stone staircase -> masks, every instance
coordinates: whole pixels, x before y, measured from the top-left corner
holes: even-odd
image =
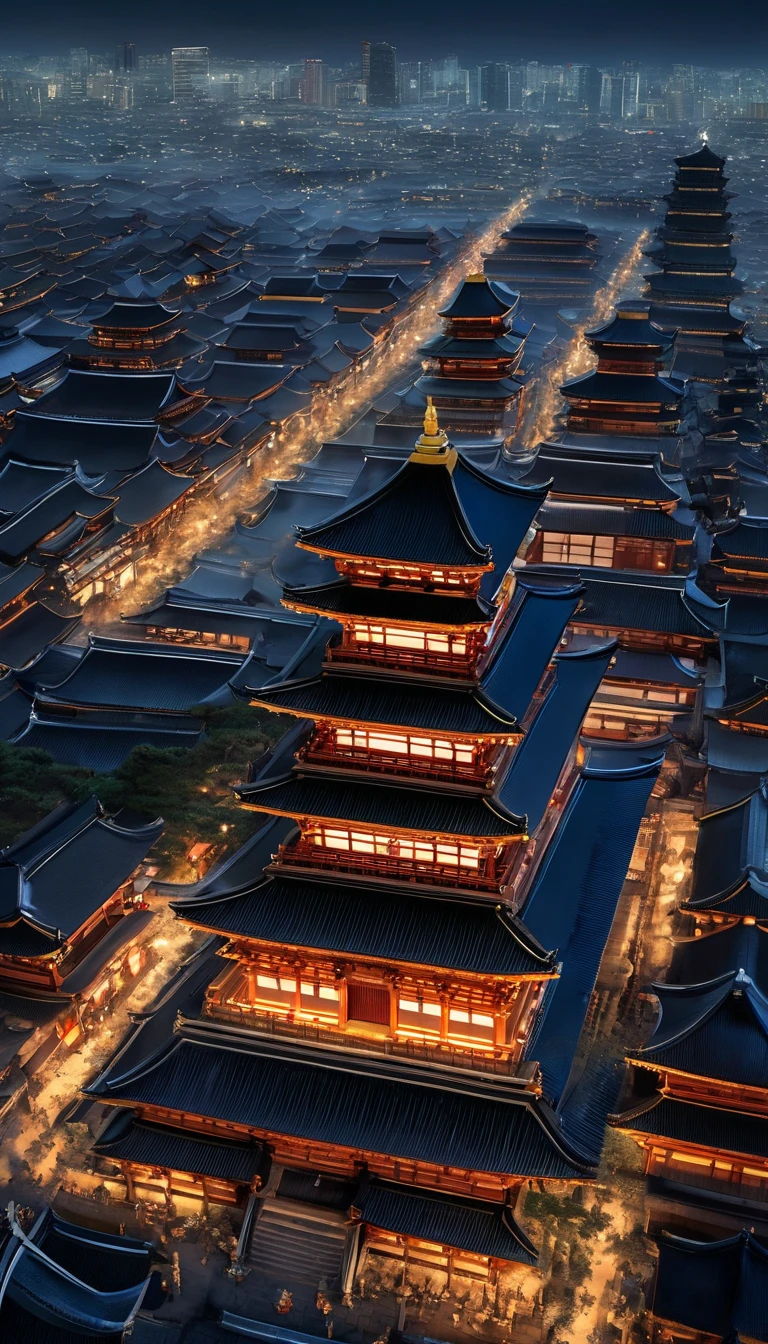
[[[289,1288],[294,1284],[309,1284],[316,1287],[322,1278],[331,1288],[340,1275],[347,1231],[344,1215],[338,1211],[288,1200],[266,1197],[251,1239],[248,1261],[254,1271],[279,1279],[282,1286]]]

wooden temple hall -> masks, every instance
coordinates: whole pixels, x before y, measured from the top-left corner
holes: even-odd
[[[699,828],[690,889],[677,911],[675,948],[663,982],[649,986],[658,1009],[651,1036],[629,1053],[626,1093],[613,1123],[642,1148],[648,1176],[647,1218],[650,1232],[665,1228],[685,1236],[730,1236],[747,1225],[763,1239],[768,1235],[768,1121],[766,1117],[766,1063],[768,1059],[768,886],[766,870],[768,807],[759,776],[722,769],[725,754],[717,738],[710,738],[705,808]],[[729,765],[746,764],[765,745],[759,725],[749,724],[733,735]]]
[[[212,936],[85,1090],[111,1112],[94,1146],[102,1172],[124,1182],[129,1199],[151,1191],[248,1206],[255,1244],[275,1256],[287,1220],[312,1266],[323,1243],[323,1275],[349,1291],[367,1256],[380,1253],[486,1277],[506,1263],[535,1264],[537,1253],[517,1220],[530,1181],[554,1181],[565,1190],[594,1178],[613,1079],[575,1062],[581,1030],[643,814],[663,760],[664,741],[606,742],[580,737],[581,722],[616,650],[613,640],[584,641],[576,651],[557,651],[583,591],[577,577],[517,576],[510,567],[543,493],[490,475],[451,444],[430,401],[415,449],[406,461],[392,459],[387,480],[325,521],[297,529],[305,583],[284,589],[285,605],[333,621],[322,668],[309,673],[300,661],[267,686],[238,685],[241,698],[285,717],[288,731],[237,792],[263,819],[252,849],[259,867],[253,881],[218,879],[173,904],[179,918]]]
[[[8,847],[0,849],[0,1118],[26,1090],[29,1081],[44,1062],[80,1044],[90,1026],[108,1011],[116,997],[142,973],[151,954],[148,937],[154,916],[143,900],[142,865],[162,830],[162,820],[147,824],[120,813],[110,818],[94,797],[82,803],[63,804]]]

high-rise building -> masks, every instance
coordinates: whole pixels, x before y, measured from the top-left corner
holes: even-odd
[[[519,64],[508,69],[508,106],[510,110],[518,111],[522,109],[525,85],[525,66]]]
[[[541,87],[542,110],[545,115],[553,115],[557,113],[560,104],[561,92],[561,84],[556,81],[548,81]]]
[[[360,106],[364,105],[366,101],[366,84],[361,80],[339,80],[332,85],[332,97],[333,105],[337,107]]]
[[[594,115],[600,111],[602,90],[602,72],[594,66],[582,66],[579,72],[579,77],[577,93],[577,99],[580,109]]]
[[[694,92],[695,80],[693,67],[685,65],[674,65],[672,77],[668,81],[666,87],[668,117],[670,121],[676,122],[692,120],[694,112]]]
[[[629,72],[624,75],[623,108],[622,114],[624,119],[636,118],[639,114],[639,89],[640,77],[637,72]]]
[[[307,58],[304,62],[304,73],[302,83],[302,101],[308,105],[321,106],[325,103],[326,78],[326,69],[325,64],[321,59],[313,58]]]
[[[368,94],[367,101],[370,106],[384,108],[398,106],[398,78],[396,49],[387,42],[364,44],[364,57],[366,45],[369,53]]]
[[[239,72],[225,71],[211,76],[209,88],[211,97],[216,101],[237,102],[243,95],[243,77]]]
[[[291,99],[298,99],[302,97],[303,90],[304,70],[304,62],[300,63],[292,63],[287,68],[286,92],[285,96]]]
[[[135,84],[133,80],[122,78],[116,80],[113,85],[112,96],[113,106],[123,111],[131,109],[135,106]]]
[[[579,87],[582,71],[585,68],[580,64],[574,64],[570,63],[564,68],[562,82],[563,98],[570,102],[576,101],[578,97]]]
[[[436,92],[457,88],[459,81],[459,73],[458,56],[450,55],[441,60],[433,63],[433,87]]]
[[[529,94],[535,92],[539,89],[541,81],[540,70],[538,61],[532,61],[527,63],[526,67],[525,84],[526,90]]]
[[[489,111],[508,111],[509,104],[508,68],[506,64],[493,62],[481,67],[481,87],[480,91],[481,101]]]
[[[134,43],[130,42],[123,42],[118,44],[116,48],[114,68],[115,72],[128,73],[132,73],[136,70],[137,66],[136,48]]]
[[[88,57],[88,51],[84,48],[71,48],[70,53],[70,62],[69,95],[73,100],[84,99],[87,95]]]
[[[400,63],[399,70],[399,96],[401,105],[411,106],[420,104],[422,99],[422,63],[418,61]]]
[[[612,120],[621,120],[624,114],[625,79],[623,75],[618,75],[603,74],[600,106],[600,110]]]
[[[170,52],[159,54],[138,54],[136,75],[128,77],[136,84],[136,100],[143,106],[170,102],[172,95],[172,62]]]
[[[479,108],[481,103],[481,87],[482,79],[481,77],[482,67],[474,66],[467,70],[467,99],[468,105],[472,108]]]
[[[209,47],[181,47],[172,49],[173,101],[179,103],[193,102],[207,97],[209,92]]]

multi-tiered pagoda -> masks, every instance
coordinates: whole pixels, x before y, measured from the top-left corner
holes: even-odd
[[[644,807],[662,760],[658,744],[578,744],[579,726],[616,647],[605,641],[554,654],[582,591],[578,580],[514,579],[509,568],[543,494],[489,476],[451,446],[430,404],[416,449],[380,486],[324,523],[299,529],[299,546],[333,564],[321,584],[286,590],[285,603],[336,621],[321,672],[297,663],[277,684],[244,692],[256,706],[292,716],[295,725],[238,793],[268,820],[257,841],[267,865],[255,880],[217,883],[175,904],[181,918],[226,940],[168,994],[88,1091],[121,1109],[96,1144],[98,1154],[122,1170],[131,1199],[139,1188],[193,1191],[235,1203],[256,1192],[258,1265],[284,1245],[285,1221],[309,1227],[301,1272],[311,1275],[319,1239],[328,1251],[348,1209],[335,1263],[323,1262],[323,1276],[349,1290],[363,1250],[486,1275],[507,1260],[530,1264],[536,1255],[514,1215],[531,1178],[581,1182],[593,1175],[602,1135],[601,1085],[574,1063],[579,1036]]]
[[[646,571],[656,576],[689,569],[695,522],[689,515],[679,520],[674,514],[686,491],[681,474],[672,464],[679,445],[672,437],[680,426],[685,386],[681,379],[661,374],[674,348],[675,335],[667,335],[649,318],[648,303],[628,300],[619,304],[610,322],[584,336],[599,360],[596,368],[563,384],[560,390],[568,403],[566,425],[557,440],[540,444],[533,464],[521,479],[531,485],[549,483],[549,497],[537,517],[537,533],[526,555],[526,563],[578,564],[580,568]],[[637,624],[647,638],[649,610]],[[671,453],[661,452],[660,436],[666,437]]]
[[[630,299],[619,304],[610,322],[584,337],[599,359],[597,367],[560,388],[568,403],[566,426],[556,441],[541,444],[530,470],[520,479],[532,485],[550,483],[548,498],[536,518],[536,532],[526,555],[526,566],[577,567],[586,593],[570,625],[576,634],[615,634],[622,649],[592,707],[587,725],[590,732],[642,735],[689,711],[696,701],[697,673],[681,669],[679,654],[699,658],[708,647],[705,628],[685,605],[685,575],[692,566],[695,525],[682,475],[674,463],[679,451],[677,432],[683,412],[684,382],[664,372],[675,346],[675,334],[666,334],[649,318],[648,304]]]
[[[730,312],[730,302],[742,292],[743,286],[734,276],[736,262],[731,251],[732,235],[728,203],[733,194],[726,191],[725,161],[704,144],[695,153],[676,159],[677,169],[671,193],[665,197],[668,207],[665,220],[658,232],[658,240],[647,254],[661,270],[646,277],[652,303],[651,318],[665,329],[680,332],[675,363],[676,370],[705,381],[719,382],[728,367],[743,360],[750,353],[743,339],[746,321]]]
[[[567,429],[572,432],[648,435],[673,434],[679,427],[684,388],[680,380],[661,377],[661,371],[674,345],[674,334],[666,334],[649,316],[647,304],[630,301],[619,303],[609,324],[585,334],[585,340],[598,359],[597,368],[564,384],[561,390],[569,405]]]
[[[509,441],[517,430],[521,415],[524,379],[520,366],[525,343],[531,327],[519,313],[519,295],[477,273],[468,276],[440,315],[444,320],[444,332],[420,348],[424,359],[424,373],[385,418],[384,423],[418,425],[422,420],[428,397],[434,403],[447,430],[465,439],[481,436]]]

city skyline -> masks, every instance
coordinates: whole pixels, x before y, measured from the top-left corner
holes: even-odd
[[[7,116],[57,114],[62,107],[124,112],[143,106],[168,106],[186,111],[240,106],[246,114],[255,103],[338,112],[355,108],[394,114],[456,115],[462,112],[521,115],[531,124],[553,125],[562,117],[568,124],[581,118],[644,126],[698,122],[701,130],[734,116],[760,121],[768,118],[768,73],[759,67],[719,68],[688,63],[655,64],[629,58],[618,62],[557,62],[538,59],[505,60],[503,51],[477,63],[454,51],[407,60],[392,42],[365,39],[352,59],[342,62],[314,54],[297,61],[275,58],[227,57],[205,45],[175,45],[169,50],[143,51],[137,42],[121,39],[108,51],[73,45],[61,52],[0,58],[0,112]]]

